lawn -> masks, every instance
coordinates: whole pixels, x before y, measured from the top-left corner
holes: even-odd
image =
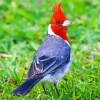
[[[30,0],[0,0],[0,100],[100,100],[100,0],[65,0]],[[62,2],[62,7],[63,11],[67,17],[67,19],[71,20],[72,24],[69,28],[68,32],[69,42],[71,46],[73,59],[71,68],[68,74],[65,75],[63,79],[59,82],[58,88],[60,93],[61,94],[59,98],[58,98],[54,89],[53,84],[47,83],[45,84],[48,94],[44,94],[44,92],[42,88],[41,83],[38,83],[32,90],[29,94],[23,97],[19,97],[11,95],[12,90],[14,89],[20,84],[27,78],[27,72],[33,59],[35,53],[39,46],[43,41],[45,39],[48,26],[49,23],[53,12],[53,7],[57,2]]]

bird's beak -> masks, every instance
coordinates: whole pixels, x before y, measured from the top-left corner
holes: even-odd
[[[62,26],[66,27],[70,25],[71,23],[71,21],[67,20],[65,20],[62,25]]]

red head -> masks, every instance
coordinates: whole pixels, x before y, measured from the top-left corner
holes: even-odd
[[[51,29],[54,33],[55,34],[59,36],[64,40],[68,40],[68,38],[66,34],[66,32],[68,28],[68,27],[71,23],[72,22],[68,21],[61,9],[61,3],[57,5],[54,7],[54,12],[50,23],[51,25]]]

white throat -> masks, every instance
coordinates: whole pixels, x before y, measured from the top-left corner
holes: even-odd
[[[60,37],[53,32],[51,28],[51,24],[49,24],[48,29],[48,34],[50,35],[54,35],[60,38],[62,37]],[[64,41],[70,46],[69,42],[65,40]]]
[[[51,24],[49,24],[48,29],[48,34],[57,36],[52,30],[51,28]]]

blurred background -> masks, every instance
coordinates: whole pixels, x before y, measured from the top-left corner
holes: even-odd
[[[71,1],[65,0],[11,0],[0,0],[0,99],[3,100],[38,100],[100,100],[100,0],[69,0]],[[70,70],[69,74],[67,74],[61,82],[60,82],[58,87],[61,94],[60,98],[58,99],[53,87],[52,84],[46,84],[47,89],[49,94],[47,95],[44,94],[40,83],[34,87],[34,88],[27,96],[20,98],[22,97],[17,97],[13,96],[10,94],[12,90],[18,86],[27,76],[27,71],[30,66],[31,63],[34,55],[40,44],[42,43],[46,36],[48,26],[50,22],[53,12],[53,6],[61,1],[62,5],[62,9],[65,14],[67,18],[67,19],[72,21],[72,25],[69,27],[68,32],[69,42],[71,46],[73,59],[72,66]]]

